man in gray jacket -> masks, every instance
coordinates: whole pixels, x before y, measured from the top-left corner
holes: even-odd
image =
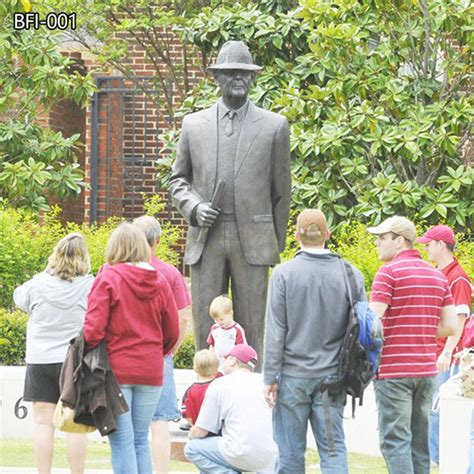
[[[209,305],[216,296],[229,292],[229,281],[231,286],[235,320],[244,327],[248,341],[261,357],[269,266],[279,263],[279,252],[284,250],[290,202],[290,156],[288,123],[285,117],[257,107],[248,99],[249,90],[260,67],[254,64],[247,46],[241,41],[229,41],[222,46],[215,65],[210,67],[222,96],[211,108],[188,115],[184,118],[175,162],[170,182],[170,192],[177,208],[189,224],[185,254],[185,263],[191,266],[194,330],[198,349],[207,347],[206,341],[212,321],[209,315]],[[219,184],[225,184],[220,202],[212,202]]]
[[[298,216],[296,236],[301,248],[294,259],[278,266],[273,273],[270,282],[267,306],[266,332],[264,350],[264,392],[267,403],[273,407],[273,430],[279,453],[276,473],[304,474],[307,427],[309,420],[317,443],[323,473],[343,474],[348,472],[347,459],[343,428],[343,413],[345,402],[345,393],[329,399],[329,416],[325,416],[321,386],[326,377],[336,375],[339,352],[348,322],[349,306],[347,277],[342,259],[325,248],[325,243],[330,236],[325,216],[320,210],[307,209]],[[358,301],[366,300],[363,277],[357,269],[353,268],[359,294]],[[332,424],[332,434],[334,438],[335,456],[329,456],[327,422]]]

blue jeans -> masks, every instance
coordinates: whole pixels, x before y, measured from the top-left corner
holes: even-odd
[[[390,474],[430,474],[430,462],[428,436],[429,416],[436,384],[436,376],[432,377],[388,379],[375,380],[374,385],[378,411],[378,419],[380,447]]]
[[[228,463],[219,451],[218,444],[221,437],[219,436],[211,436],[203,438],[189,440],[184,449],[184,453],[188,460],[196,466],[201,473],[230,474],[240,474],[241,471],[239,471],[233,466]]]
[[[153,471],[148,441],[149,426],[161,392],[161,386],[138,385],[122,384],[120,386],[130,409],[128,412],[117,417],[117,430],[109,436],[112,455],[112,463],[114,474],[152,474]]]
[[[320,388],[324,378],[307,379],[282,375],[279,382],[278,402],[273,411],[273,436],[279,450],[276,472],[282,474],[305,474],[305,457],[308,422],[310,422],[319,453],[322,473],[341,474],[348,473],[347,456],[344,437],[343,424],[343,414],[345,402],[345,395],[330,399],[330,417],[335,447],[336,456],[330,456],[326,428],[326,420]]]
[[[433,463],[439,464],[439,438],[440,440],[439,424],[440,416],[439,411],[435,411],[431,410],[430,414],[429,425],[429,446],[430,458]],[[439,395],[439,390],[440,386],[448,380],[450,376],[450,372],[449,370],[438,374],[436,378],[436,387],[434,397],[435,400]],[[453,374],[456,374],[459,370],[459,366],[454,366],[453,370]]]
[[[177,421],[182,417],[177,405],[177,398],[175,382],[173,372],[173,358],[170,354],[163,357],[163,384],[161,394],[153,416],[153,421]]]

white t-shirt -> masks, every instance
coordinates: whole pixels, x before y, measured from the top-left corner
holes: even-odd
[[[207,390],[196,424],[197,426],[216,434],[222,429],[222,436],[218,444],[221,454],[230,464],[243,471],[253,471],[272,468],[277,456],[277,447],[273,440],[272,433],[272,417],[271,410],[265,402],[263,396],[263,380],[261,374],[253,373],[243,370],[239,370],[233,373],[214,380]]]

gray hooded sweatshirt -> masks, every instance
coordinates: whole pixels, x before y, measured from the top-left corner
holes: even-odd
[[[29,315],[27,330],[26,359],[26,364],[41,364],[60,363],[64,361],[70,340],[78,335],[83,325],[87,304],[87,298],[94,280],[93,275],[78,276],[71,282],[61,279],[46,272],[42,272],[36,275],[31,279],[16,289],[13,296],[15,304]]]

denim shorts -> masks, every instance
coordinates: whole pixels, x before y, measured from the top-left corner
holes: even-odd
[[[163,357],[163,384],[161,394],[153,417],[153,421],[177,421],[181,418],[181,414],[178,408],[175,382],[173,372],[173,359],[171,355],[168,355]]]

